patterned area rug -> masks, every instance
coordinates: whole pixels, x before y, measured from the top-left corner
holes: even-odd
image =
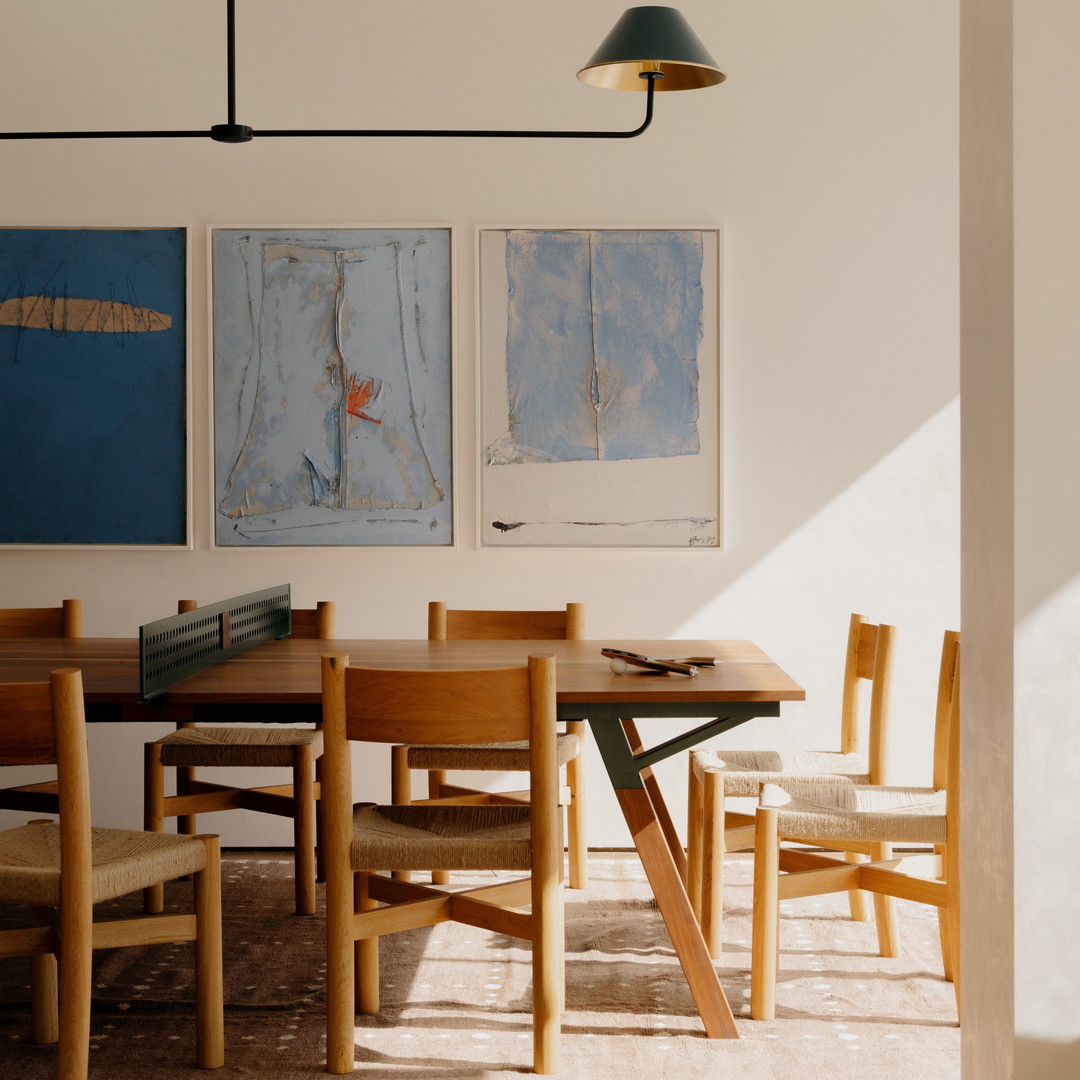
[[[789,902],[783,910],[777,1020],[765,1023],[746,1019],[748,1001],[750,862],[741,856],[730,860],[727,873],[726,952],[718,967],[739,1025],[740,1040],[707,1040],[636,856],[599,853],[591,856],[589,889],[567,892],[567,1009],[562,1027],[563,1078],[617,1077],[623,1080],[727,1076],[764,1080],[800,1080],[812,1076],[944,1080],[959,1077],[959,1032],[952,988],[942,977],[935,914],[921,905],[899,904],[905,957],[885,961],[877,956],[873,924],[851,924],[843,895]],[[386,938],[382,958],[382,1012],[357,1022],[357,1068],[372,1078],[502,1078],[531,1072],[529,951],[516,941],[453,923]],[[227,1060],[219,1076],[286,1078],[319,1075],[324,1064],[322,918],[292,915],[292,858],[271,853],[235,853],[224,861],[226,1026]],[[91,1080],[195,1077],[189,944],[101,952],[95,960]],[[55,1074],[55,1052],[29,1043],[25,962],[0,961],[0,1076],[48,1080]],[[166,902],[179,906],[190,885],[170,885]],[[135,898],[119,901],[113,910],[138,912]]]

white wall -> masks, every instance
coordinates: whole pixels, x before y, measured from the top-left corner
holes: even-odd
[[[198,141],[0,142],[0,195],[5,225],[188,225],[191,230],[194,551],[2,551],[0,605],[42,605],[81,595],[90,635],[131,635],[139,623],[169,614],[179,596],[207,601],[286,581],[300,606],[336,597],[343,635],[422,636],[428,598],[463,606],[537,606],[584,600],[591,636],[726,636],[754,638],[808,688],[808,703],[738,732],[740,742],[831,742],[836,732],[841,655],[848,614],[855,609],[900,627],[895,731],[897,780],[928,777],[936,655],[943,629],[959,625],[957,178],[957,4],[940,0],[760,0],[750,3],[685,0],[681,8],[729,77],[716,89],[659,96],[653,130],[632,141],[271,141],[233,147]],[[206,226],[274,224],[447,223],[457,228],[457,545],[453,550],[394,549],[215,551],[210,548],[209,419]],[[724,461],[725,543],[723,551],[479,550],[476,525],[474,228],[483,225],[708,225],[723,226]],[[390,6],[339,0],[241,0],[238,9],[238,122],[258,126],[634,127],[642,98],[588,88],[573,78],[624,6],[597,0],[550,0],[531,6],[484,0],[403,0]],[[202,127],[224,120],[223,1],[111,0],[38,6],[2,0],[6,53],[0,69],[1,126],[9,128]],[[147,732],[104,726],[92,732],[99,821],[137,823],[139,747]],[[627,846],[630,841],[594,757],[592,845]],[[211,823],[229,843],[285,843],[285,827],[233,814]],[[368,798],[386,795],[386,771],[378,766],[357,777]],[[681,806],[682,762],[667,769],[674,808]]]

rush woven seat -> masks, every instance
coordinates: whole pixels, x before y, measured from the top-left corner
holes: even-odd
[[[158,833],[164,830],[166,816],[178,817],[178,832],[190,835],[196,831],[196,814],[223,810],[246,809],[292,819],[295,863],[295,901],[297,914],[314,914],[316,909],[316,838],[318,830],[318,762],[322,753],[322,733],[316,728],[301,728],[269,724],[238,727],[179,723],[176,731],[144,747],[144,828]],[[196,767],[251,768],[291,768],[292,783],[285,785],[241,787],[233,784],[216,784],[197,779]],[[334,635],[335,608],[332,602],[322,602],[314,609],[296,609],[291,612],[291,636],[326,640]],[[146,912],[162,911],[163,891],[157,887],[147,890],[143,901]],[[176,795],[166,797],[164,769],[176,768]],[[182,613],[196,609],[194,601],[179,601],[178,610]]]
[[[527,742],[512,741],[465,745],[399,746],[392,747],[391,801],[404,804],[412,801],[411,771],[427,771],[427,797],[444,799],[456,797],[473,801],[490,797],[500,802],[525,799],[523,792],[491,792],[448,782],[449,771],[528,772],[529,758]],[[428,640],[570,640],[584,638],[584,604],[569,603],[564,609],[529,611],[449,609],[444,602],[428,603]],[[557,750],[559,766],[566,768],[567,842],[570,887],[583,889],[587,883],[587,842],[585,820],[585,721],[570,721],[558,736]],[[433,871],[433,882],[444,884],[450,879],[445,871]]]
[[[792,777],[822,777],[824,783],[835,783],[838,776],[852,783],[869,784],[870,780],[867,761],[862,755],[823,751],[717,750],[719,751],[693,751],[692,762],[696,779],[703,784],[706,772],[712,769],[723,769],[724,794],[731,797],[758,797],[763,783],[781,783]]]
[[[322,732],[314,729],[280,728],[268,726],[261,728],[242,728],[203,726],[182,729],[165,737],[161,742],[161,763],[165,766],[182,767],[187,766],[292,767],[294,747],[310,747],[315,758],[322,754]]]
[[[946,791],[925,787],[900,787],[814,783],[792,780],[782,787],[775,784],[764,784],[759,797],[759,806],[777,808],[778,826],[783,836],[826,838],[834,843],[875,841],[932,845],[945,844],[946,838]]]
[[[945,976],[955,982],[959,1001],[959,952],[958,865],[960,696],[959,689],[960,641],[956,631],[944,635],[938,690],[933,783],[931,787],[890,787],[836,783],[831,785],[793,780],[782,786],[766,784],[761,791],[755,819],[755,863],[751,965],[751,1018],[773,1020],[777,979],[779,902],[855,888],[871,891],[874,895],[931,904],[938,907]],[[780,846],[786,841],[799,841],[832,851],[863,851],[871,854],[871,862],[850,863],[826,854]],[[936,854],[893,859],[892,844],[919,845]],[[932,864],[918,873],[920,861]]]
[[[0,930],[0,957],[31,956],[32,1037],[35,1043],[58,1042],[57,1075],[60,1080],[85,1080],[88,1068],[93,949],[172,942],[195,942],[196,1054],[200,1067],[217,1068],[224,1064],[219,846],[217,836],[178,836],[91,827],[89,785],[82,680],[78,669],[53,670],[48,683],[0,684],[0,765],[56,765],[59,822],[34,822],[0,833],[0,902],[27,906],[26,927]],[[94,921],[94,904],[186,875],[194,876],[194,914]]]
[[[324,777],[323,796],[326,873],[327,991],[327,1070],[335,1074],[353,1071],[356,1051],[355,1010],[374,1015],[379,1009],[379,936],[451,920],[532,943],[533,1065],[536,1073],[558,1073],[563,989],[562,845],[556,750],[555,657],[530,655],[527,666],[484,670],[411,670],[350,667],[347,656],[323,657]],[[529,799],[528,805],[463,805],[449,800],[419,805],[352,805],[351,741],[439,745],[472,739],[487,743],[502,735],[530,746]],[[525,876],[453,892],[380,873],[404,868],[447,870],[521,870]],[[442,1061],[441,1072],[453,1072],[450,1062]]]
[[[92,860],[91,890],[92,902],[97,903],[131,893],[158,882],[175,879],[203,870],[206,864],[206,847],[191,838],[129,830],[92,828],[90,832]],[[0,833],[0,895],[8,902],[57,907],[61,898],[61,830],[54,824],[20,826]]]
[[[437,865],[446,870],[529,870],[531,863],[530,810],[526,807],[481,805],[448,806],[395,805],[371,806],[356,809],[353,820],[354,832],[351,850],[353,865],[376,870],[425,870]]]
[[[726,797],[758,798],[762,785],[797,778],[832,783],[880,784],[886,780],[887,727],[891,686],[893,626],[870,623],[863,614],[850,615],[844,669],[839,746],[838,750],[693,750],[689,756],[688,843],[688,892],[711,956],[720,957],[722,949],[722,872],[724,852],[749,850],[753,845],[753,815],[728,811]],[[876,900],[878,923],[894,942],[896,937],[895,920],[890,901]],[[868,753],[861,752],[860,693],[863,683],[871,684],[866,723]],[[851,917],[864,922],[868,917],[864,896],[854,891],[850,896]]]

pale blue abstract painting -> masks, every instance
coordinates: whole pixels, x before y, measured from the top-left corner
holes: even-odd
[[[215,423],[218,545],[447,544],[451,542],[451,369],[449,229],[215,230],[214,238]]]
[[[494,546],[679,546],[713,548],[720,546],[720,230],[715,228],[486,228],[479,231],[482,469],[482,543]]]
[[[492,450],[491,463],[640,459],[696,454],[700,448],[697,355],[702,333],[702,241],[694,232],[514,231],[508,236],[506,248],[508,440]]]

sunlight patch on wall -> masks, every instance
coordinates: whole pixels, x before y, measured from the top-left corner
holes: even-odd
[[[838,738],[843,655],[849,614],[856,611],[897,627],[893,707],[894,782],[926,783],[941,634],[959,626],[960,525],[959,484],[959,399],[954,399],[823,507],[724,590],[706,600],[698,611],[670,632],[672,637],[748,638],[757,642],[808,690],[806,705],[786,707],[779,722],[770,721],[769,745],[808,745],[808,737],[827,750]],[[748,724],[727,737],[726,745],[752,746],[762,742],[761,722]],[[835,656],[835,664],[822,668],[821,657]]]

